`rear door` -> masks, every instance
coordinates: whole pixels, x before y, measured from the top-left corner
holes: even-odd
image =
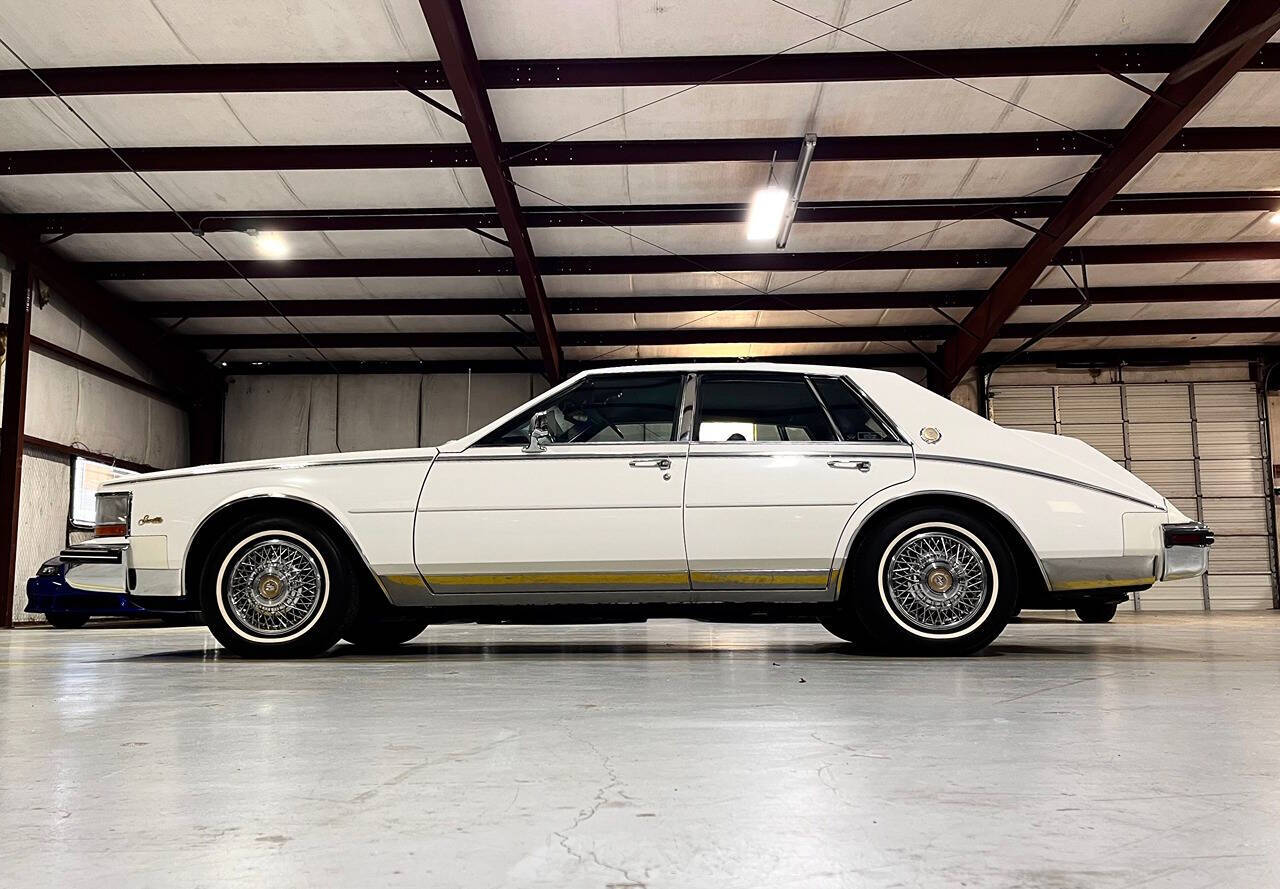
[[[698,375],[696,411],[685,492],[685,538],[695,599],[725,601],[811,600],[824,598],[840,534],[858,505],[876,492],[910,478],[915,470],[912,451],[845,378],[808,375],[723,372]]]

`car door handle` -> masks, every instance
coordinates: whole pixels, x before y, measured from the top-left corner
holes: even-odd
[[[641,468],[656,468],[662,470],[667,470],[671,468],[671,463],[670,459],[664,458],[648,458],[644,459],[634,459],[629,462],[629,466]]]
[[[865,473],[870,471],[871,467],[871,462],[864,460],[851,460],[833,459],[828,461],[827,465],[832,468],[843,469],[854,469]]]

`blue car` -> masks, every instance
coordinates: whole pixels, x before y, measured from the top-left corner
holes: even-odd
[[[24,612],[44,615],[47,621],[56,628],[71,629],[83,627],[90,617],[102,616],[121,617],[155,617],[139,605],[130,602],[124,593],[86,591],[69,587],[65,579],[66,566],[56,557],[43,563],[36,575],[27,580],[27,603]]]

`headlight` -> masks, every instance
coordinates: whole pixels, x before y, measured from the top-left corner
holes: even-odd
[[[120,537],[127,536],[130,522],[131,494],[127,492],[118,493],[98,493],[96,499],[94,537]]]

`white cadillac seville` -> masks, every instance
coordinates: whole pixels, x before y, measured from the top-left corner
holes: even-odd
[[[1212,533],[1113,461],[1076,439],[1002,428],[893,373],[820,366],[727,363],[644,366],[586,371],[466,437],[430,448],[247,462],[159,472],[108,483],[98,495],[95,539],[62,552],[70,587],[122,591],[150,609],[199,612],[223,646],[245,656],[315,655],[342,638],[366,648],[389,647],[412,638],[431,622],[614,622],[668,614],[718,619],[811,619],[868,651],[969,654],[992,642],[1021,607],[1076,607],[1083,618],[1105,620],[1132,590],[1205,572]]]

